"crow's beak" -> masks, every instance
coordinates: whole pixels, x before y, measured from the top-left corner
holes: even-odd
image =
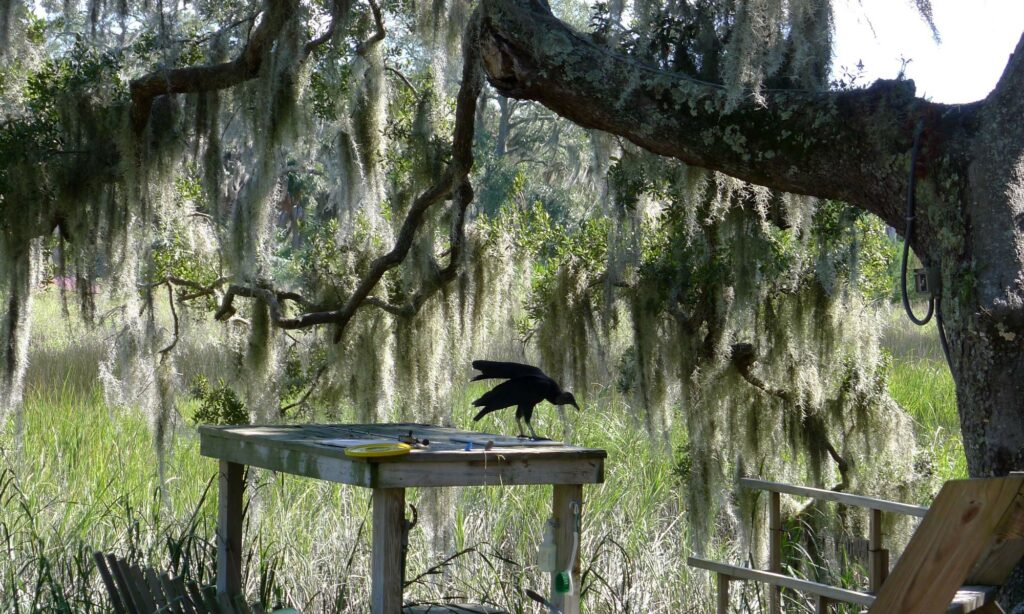
[[[577,412],[578,411],[581,409],[577,404],[576,402],[572,402],[571,405],[576,408]]]

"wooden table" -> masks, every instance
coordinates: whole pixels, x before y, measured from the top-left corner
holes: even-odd
[[[568,569],[575,525],[573,512],[582,510],[582,484],[603,482],[605,450],[568,446],[559,442],[522,440],[517,438],[407,422],[403,424],[332,425],[200,426],[201,455],[220,459],[219,481],[217,587],[219,595],[234,596],[241,592],[242,517],[243,471],[246,465],[372,489],[372,581],[371,610],[373,614],[399,614],[402,607],[402,533],[406,487],[553,484],[552,516],[558,524],[555,533],[558,569]],[[401,456],[367,459],[347,457],[344,448],[360,441],[390,441],[409,435],[420,440],[429,440],[429,445]],[[579,614],[580,563],[578,551],[572,566],[574,595],[556,594],[553,579],[550,593],[553,604],[565,614]],[[494,442],[491,450],[485,450],[486,442]]]

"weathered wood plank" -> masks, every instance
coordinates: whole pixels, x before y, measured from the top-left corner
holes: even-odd
[[[132,606],[129,595],[122,596],[121,590],[119,590],[105,558],[102,552],[96,551],[93,556],[102,580],[110,598],[111,607],[116,614],[127,614],[127,608]]]
[[[556,523],[555,532],[556,557],[557,570],[571,569],[572,591],[568,593],[560,593],[555,590],[555,574],[552,574],[551,589],[551,603],[564,614],[580,614],[580,548],[582,544],[582,534],[573,553],[574,535],[577,530],[575,511],[580,517],[580,533],[582,529],[582,509],[583,499],[582,486],[578,484],[557,484],[553,486],[552,515]]]
[[[124,561],[117,558],[112,554],[107,556],[108,565],[121,596],[125,603],[127,612],[138,612],[142,610],[146,607],[144,602],[141,597],[137,595],[132,585],[133,580],[128,573],[128,566]]]
[[[217,589],[218,597],[229,597],[241,593],[242,532],[243,520],[244,466],[223,459],[220,463],[218,493],[217,557]]]
[[[999,522],[995,538],[987,551],[980,557],[979,561],[969,575],[966,581],[971,584],[990,585],[1002,585],[1016,565],[1024,556],[1024,532],[1021,527],[1024,523],[1024,492],[1021,492],[1009,507],[1005,516]]]
[[[717,600],[716,609],[717,614],[729,614],[730,604],[729,587],[730,577],[725,574],[718,573],[716,577]]]
[[[403,488],[374,488],[372,494],[372,515],[371,610],[372,614],[400,614],[402,607],[402,527],[404,518],[405,492]]]
[[[912,516],[924,517],[929,508],[865,496],[769,481],[752,478],[740,478],[739,482],[741,486],[757,490],[763,490],[830,501],[852,506],[861,507]]]
[[[216,586],[208,586],[198,587],[204,602],[209,612],[219,613],[223,611],[222,608],[221,603],[217,595]]]
[[[158,610],[170,614],[181,614],[181,609],[171,604],[171,597],[165,594],[162,584],[156,573],[152,568],[147,567],[140,570],[144,579],[145,584]]]
[[[982,586],[968,585],[960,588],[946,611],[948,613],[987,612],[991,614],[1002,611],[994,600],[998,590],[996,586]],[[998,609],[993,610],[990,606],[994,606]]]
[[[1000,528],[1006,524],[1008,512],[1013,509],[1024,484],[1024,476],[1013,475],[999,478],[948,481],[943,487],[880,591],[872,612],[932,612],[946,609],[982,554],[988,550]]]
[[[150,592],[147,584],[139,567],[135,565],[129,565],[126,561],[118,560],[118,566],[122,569],[124,577],[128,579],[128,586],[138,607],[140,612],[156,612],[156,602]]]
[[[464,448],[445,448],[443,444],[437,445],[431,443],[429,449],[417,449],[406,455],[398,457],[382,458],[380,462],[407,463],[448,461],[457,462],[480,462],[502,456],[511,459],[536,460],[550,459],[559,460],[603,460],[607,455],[605,451],[585,448],[559,447],[546,447],[536,448],[530,447],[496,446],[487,452],[481,446],[467,452]]]
[[[407,606],[402,610],[403,614],[508,614],[506,611],[488,606],[459,603],[451,603],[449,604],[422,604]]]
[[[205,611],[201,611],[189,595],[184,581],[181,576],[171,577],[166,573],[162,573],[160,576],[161,581],[164,585],[165,593],[178,602],[184,614],[204,614]]]
[[[695,557],[688,557],[688,565],[739,579],[758,581],[803,592],[812,595],[819,595],[835,601],[865,606],[870,606],[876,598],[868,594],[835,587],[771,572],[741,567]]]
[[[186,582],[186,592],[195,610],[196,614],[204,614],[216,612],[211,607],[216,603],[207,600],[203,592],[194,581]],[[214,593],[216,588],[211,587]]]
[[[975,610],[974,609],[975,614],[1005,614],[1005,611],[996,601],[992,601],[985,604],[981,607]]]
[[[512,456],[566,458],[606,458],[604,450],[565,445],[561,442],[521,440],[503,436],[422,425],[394,424],[372,425],[325,425],[221,426],[200,425],[199,430],[202,443],[215,439],[239,442],[257,442],[260,446],[315,452],[321,455],[345,458],[343,447],[321,443],[341,439],[373,439],[381,437],[404,437],[412,431],[413,436],[431,441],[429,446],[402,457],[397,457],[380,462],[431,462],[439,460],[482,460],[499,452]],[[472,450],[465,451],[467,439],[482,444],[473,446]],[[211,448],[208,454],[205,445],[201,445],[201,452],[208,456],[217,456]],[[494,441],[492,451],[485,450],[483,443]]]
[[[394,457],[370,460],[324,455],[315,451],[294,450],[283,447],[261,447],[255,443],[208,438],[203,440],[202,454],[224,460],[333,482],[368,487],[451,486],[574,483],[599,483],[603,481],[603,459],[585,460],[561,457],[517,457],[499,452],[476,455],[459,455],[450,453],[433,457],[433,462],[424,454],[417,452],[397,458],[409,459],[404,462],[395,462]]]
[[[417,463],[371,463],[371,485],[379,488],[455,486],[599,483],[603,481],[603,460],[553,460],[549,459],[529,460],[500,460],[496,457],[485,461]]]
[[[603,481],[603,450],[552,448],[495,449],[490,451],[445,451],[417,450],[404,456],[375,459],[357,459],[344,456],[344,448],[314,445],[305,439],[293,445],[283,438],[272,436],[268,439],[249,437],[221,437],[226,432],[202,426],[204,432],[201,443],[201,454],[222,460],[334,482],[373,488],[420,486],[456,486],[576,483],[599,483]]]
[[[232,439],[212,435],[203,437],[201,441],[201,454],[239,464],[252,466],[339,483],[368,487],[371,486],[369,464],[344,457],[344,451],[339,448],[327,453],[296,449],[280,442]]]
[[[1017,539],[1003,540],[997,538],[990,546],[988,550],[979,560],[968,576],[966,582],[970,584],[987,585],[999,585],[1003,584],[1018,562],[1024,559],[1024,539]]]
[[[833,601],[821,595],[817,595],[815,598],[815,614],[827,614]]]

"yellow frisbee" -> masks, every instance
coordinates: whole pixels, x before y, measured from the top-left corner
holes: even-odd
[[[376,443],[353,446],[345,449],[346,456],[361,458],[383,457],[396,456],[406,454],[410,452],[412,448],[410,445],[400,442]]]

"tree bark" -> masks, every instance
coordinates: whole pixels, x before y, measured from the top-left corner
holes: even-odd
[[[268,0],[263,18],[237,57],[230,62],[156,71],[134,80],[130,83],[132,122],[137,133],[145,128],[155,98],[160,95],[214,91],[228,88],[256,77],[266,57],[287,23],[297,9],[297,3],[293,0]]]
[[[966,233],[963,257],[970,264],[963,268],[974,284],[953,282],[953,292],[945,292],[943,305],[958,311],[947,318],[955,332],[951,336],[957,386],[957,397],[969,469],[972,475],[1004,474],[1011,470],[1024,470],[1024,297],[1024,119],[1024,40],[1022,36],[997,86],[984,102],[977,137],[968,143],[965,185],[962,194]]]
[[[766,91],[763,104],[747,99],[731,100],[723,87],[645,64],[600,46],[559,21],[541,0],[482,0],[481,57],[490,83],[506,96],[534,100],[578,124],[619,135],[651,151],[778,190],[843,201],[876,214],[900,232],[906,229],[907,190],[913,135],[918,125],[923,128],[915,173],[915,234],[909,242],[927,265],[940,267],[943,289],[939,303],[950,342],[950,365],[954,378],[969,469],[973,476],[998,475],[1024,468],[1024,121],[1024,37],[996,88],[986,100],[964,105],[944,105],[916,97],[913,81],[879,81],[867,89],[828,92]]]

